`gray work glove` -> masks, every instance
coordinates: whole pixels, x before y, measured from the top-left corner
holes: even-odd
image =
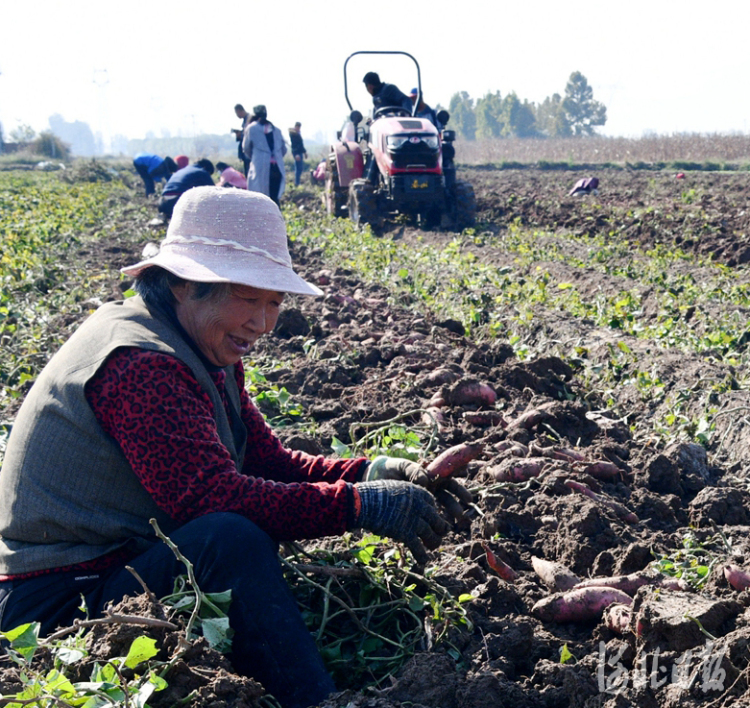
[[[369,463],[363,481],[393,480],[410,482],[427,488],[429,478],[424,468],[417,463],[407,459],[382,455],[376,457]]]
[[[364,476],[366,482],[381,480],[397,480],[410,482],[429,489],[435,496],[438,501],[456,522],[464,520],[463,506],[468,506],[473,500],[471,493],[457,480],[449,478],[430,479],[423,467],[417,463],[406,459],[385,456],[381,455],[376,457],[369,463]]]
[[[438,547],[442,536],[449,530],[450,526],[438,513],[433,496],[427,490],[405,481],[385,480],[359,483],[355,486],[360,495],[361,509],[355,525],[378,535],[387,537],[405,543],[419,564],[424,565],[429,561],[425,547],[433,549]]]

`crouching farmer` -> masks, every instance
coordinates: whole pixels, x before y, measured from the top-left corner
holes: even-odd
[[[319,703],[335,688],[282,574],[277,554],[278,541],[337,535],[358,527],[405,542],[420,563],[428,559],[424,546],[434,549],[449,526],[438,512],[418,466],[401,460],[330,459],[284,448],[245,392],[242,359],[275,325],[287,293],[315,296],[322,292],[292,270],[283,218],[273,200],[256,192],[205,186],[191,189],[181,196],[158,255],[122,270],[135,279],[136,296],[101,306],[54,355],[28,394],[14,424],[0,476],[0,629],[5,632],[25,622],[40,621],[43,636],[82,617],[81,595],[90,617],[102,616],[105,606],[143,591],[127,564],[159,598],[168,595],[184,567],[149,525],[153,518],[194,566],[197,582],[204,592],[232,591],[229,621],[235,632],[230,659],[238,672],[254,677],[286,708],[302,708]]]

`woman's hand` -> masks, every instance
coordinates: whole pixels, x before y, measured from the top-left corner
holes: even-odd
[[[406,459],[384,456],[378,456],[370,462],[365,473],[363,481],[393,480],[410,482],[425,488],[432,492],[448,514],[457,522],[464,520],[464,508],[473,502],[473,497],[460,481],[450,477],[433,479],[429,477],[424,467],[415,462]]]

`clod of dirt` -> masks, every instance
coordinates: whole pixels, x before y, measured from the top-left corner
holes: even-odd
[[[682,652],[703,644],[707,637],[701,629],[715,636],[722,634],[722,626],[742,612],[742,605],[734,600],[720,600],[682,591],[665,591],[649,586],[645,586],[639,590],[634,599],[632,612],[637,633],[641,636],[645,649],[653,649],[658,646],[663,650]]]
[[[743,489],[724,487],[707,487],[697,494],[691,503],[689,509],[690,521],[691,525],[699,528],[703,526],[722,525],[745,525],[750,524],[750,494]]]

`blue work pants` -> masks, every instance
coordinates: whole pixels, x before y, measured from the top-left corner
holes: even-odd
[[[203,516],[184,525],[169,535],[182,554],[192,562],[197,584],[203,592],[220,592],[231,588],[230,625],[235,631],[230,659],[238,673],[254,678],[286,708],[306,708],[321,702],[336,689],[282,574],[276,545],[266,533],[244,517],[230,513],[215,513]],[[57,628],[70,626],[75,619],[85,619],[80,610],[82,594],[91,617],[100,617],[108,603],[117,603],[126,595],[134,596],[142,592],[142,586],[124,566],[98,574],[83,574],[79,572],[54,573],[24,580],[0,582],[0,630],[7,631],[24,623],[40,621],[42,635],[50,634]],[[187,573],[185,567],[164,543],[160,542],[128,563],[158,598],[172,594],[174,577]]]

